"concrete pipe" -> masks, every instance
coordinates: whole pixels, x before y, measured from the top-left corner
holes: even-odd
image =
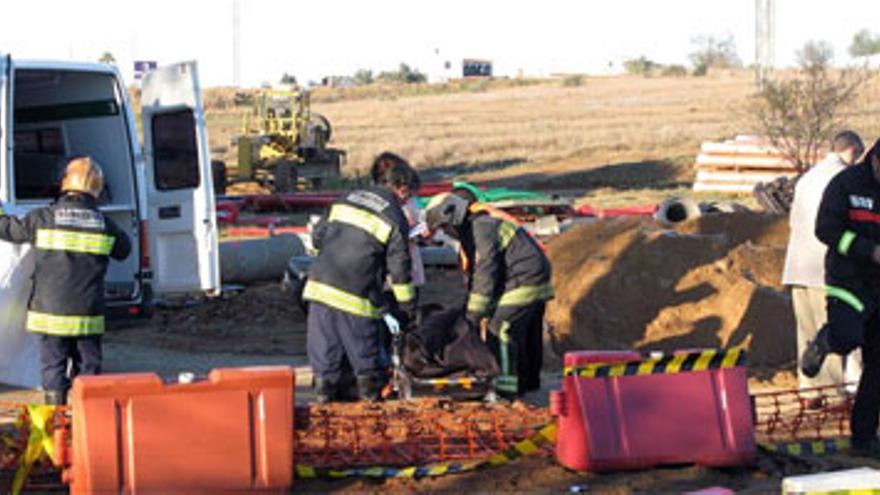
[[[289,260],[294,256],[304,255],[306,251],[302,242],[296,235],[285,234],[259,239],[220,242],[220,265],[221,279],[223,283],[250,283],[264,281],[281,281],[283,277]]]
[[[662,202],[654,216],[654,218],[663,222],[674,224],[695,218],[700,217],[702,213],[699,203],[689,198],[683,197],[670,197]]]

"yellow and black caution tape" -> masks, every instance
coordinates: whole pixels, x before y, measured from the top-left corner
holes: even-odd
[[[737,367],[745,364],[745,351],[739,348],[726,350],[708,350],[700,352],[673,354],[667,354],[657,358],[617,363],[594,363],[578,366],[564,367],[564,376],[575,376],[589,378],[596,378],[659,374],[671,374],[684,372]]]
[[[413,466],[400,468],[379,466],[343,469],[335,469],[319,468],[298,464],[295,468],[295,473],[298,478],[305,479],[315,478],[338,479],[353,477],[391,478],[418,478],[466,472],[506,464],[520,458],[538,453],[543,445],[555,443],[556,434],[556,424],[552,423],[541,428],[535,435],[516,444],[504,451],[496,454],[486,459],[461,462],[439,463],[423,466]]]
[[[21,464],[16,473],[13,481],[12,492],[15,495],[19,494],[34,463],[45,454],[52,459],[54,455],[54,439],[49,429],[51,421],[55,414],[56,406],[48,405],[27,405],[30,432],[26,448],[21,460]]]
[[[797,456],[814,456],[839,452],[850,448],[850,440],[847,438],[834,438],[832,439],[811,440],[795,442],[773,443],[759,443],[760,447],[765,450],[770,452],[781,453]]]

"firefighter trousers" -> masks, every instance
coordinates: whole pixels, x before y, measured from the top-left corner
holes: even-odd
[[[356,376],[383,378],[387,367],[387,354],[380,344],[381,332],[381,321],[358,316],[332,308],[317,302],[310,302],[307,320],[307,351],[310,363],[316,378],[322,379],[329,384],[338,385],[343,381],[345,370],[344,362],[346,358]]]
[[[540,374],[543,361],[543,323],[546,301],[539,301],[523,306],[502,306],[497,308],[490,323],[489,345],[498,360],[501,372],[496,381],[496,389],[503,395],[519,395],[540,388]]]
[[[857,348],[862,348],[863,371],[859,383],[851,415],[851,433],[854,441],[865,442],[877,436],[878,418],[880,411],[880,315],[875,301],[876,291],[869,291],[846,291],[856,299],[838,297],[830,294],[827,299],[828,319],[826,326],[828,334],[828,342],[832,352],[845,356]]]
[[[70,337],[40,334],[40,353],[43,390],[65,392],[70,388],[71,380],[79,375],[95,375],[101,373],[102,357],[101,334],[94,335]]]

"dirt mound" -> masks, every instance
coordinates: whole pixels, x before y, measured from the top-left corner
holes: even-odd
[[[692,347],[719,347],[742,346],[748,349],[750,364],[771,369],[795,360],[795,332],[789,297],[780,284],[781,273],[788,234],[787,220],[783,217],[754,213],[710,214],[671,229],[648,219],[634,218],[602,219],[572,230],[554,240],[549,246],[549,255],[553,264],[556,299],[548,305],[547,317],[557,337],[557,349],[612,349],[669,350]]]

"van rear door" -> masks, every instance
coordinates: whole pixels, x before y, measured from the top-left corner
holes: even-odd
[[[147,199],[149,245],[153,278],[152,287],[156,294],[181,293],[203,291],[217,294],[220,288],[218,239],[209,151],[196,62],[186,62],[160,68],[145,75],[142,84],[142,109]]]
[[[12,144],[12,128],[11,124],[12,106],[10,95],[10,87],[12,83],[12,61],[10,55],[0,53],[0,201],[6,203],[12,198],[10,178],[12,173],[9,163],[9,155]]]

